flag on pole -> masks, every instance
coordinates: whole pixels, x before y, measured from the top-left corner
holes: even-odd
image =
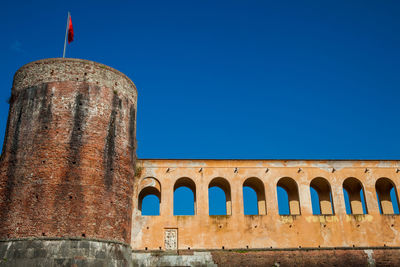
[[[67,23],[65,35],[64,47],[63,52],[63,58],[65,58],[65,56],[67,40],[68,38],[68,44],[70,44],[74,39],[74,33],[72,24],[72,20],[70,14],[70,12],[68,12]]]
[[[69,20],[68,33],[68,43],[71,43],[74,39],[74,32],[72,22],[71,16],[69,16]]]

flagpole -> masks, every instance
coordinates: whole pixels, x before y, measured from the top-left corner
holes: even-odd
[[[68,12],[67,23],[65,37],[64,47],[63,54],[63,58],[65,58],[66,46],[68,32],[69,20],[70,16],[70,12]]]

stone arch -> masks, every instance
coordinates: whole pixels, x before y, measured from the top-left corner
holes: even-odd
[[[385,177],[381,177],[376,181],[375,186],[376,191],[378,198],[378,202],[380,209],[380,213],[383,214],[395,214],[394,207],[396,204],[398,208],[398,200],[397,191],[396,187],[394,183],[391,179]],[[394,195],[392,198],[391,194],[391,190],[394,189]]]
[[[209,191],[211,187],[218,187],[223,190],[225,194],[226,204],[226,215],[232,215],[232,211],[231,194],[231,188],[229,183],[227,179],[220,177],[216,177],[210,181],[208,188],[208,192]],[[210,200],[209,202],[209,211],[210,209]]]
[[[332,196],[332,192],[330,184],[325,178],[321,177],[316,177],[311,181],[310,186],[311,187],[317,192],[318,196],[318,200],[320,209],[320,213],[319,214],[324,215],[329,215],[334,214],[334,208]],[[313,214],[318,214],[317,212],[316,213],[313,209]]]
[[[263,183],[259,178],[255,177],[250,177],[245,180],[243,184],[243,188],[248,187],[252,188],[255,192],[257,197],[257,205],[258,215],[266,215],[266,200],[264,184]],[[243,204],[245,202],[244,198],[243,200]]]
[[[143,199],[147,196],[151,195],[155,195],[158,199],[159,201],[158,206],[158,210],[159,210],[161,202],[161,185],[159,181],[156,178],[152,177],[144,177],[140,182],[139,187],[138,204],[138,209],[141,213],[142,214],[143,213],[142,209],[142,205]]]
[[[344,180],[343,184],[343,188],[347,193],[348,197],[348,201],[350,208],[350,213],[353,214],[364,214],[364,208],[366,214],[368,213],[367,206],[366,206],[364,189],[362,184],[361,181],[354,177],[349,177]]]
[[[175,182],[174,187],[174,209],[176,205],[175,200],[175,193],[178,188],[182,187],[186,187],[190,189],[193,194],[193,216],[197,214],[196,195],[196,185],[194,181],[190,178],[186,177],[181,177]],[[184,215],[192,215],[192,214],[181,214]],[[175,216],[175,212],[174,210],[174,214]]]
[[[285,190],[287,194],[287,198],[289,206],[289,214],[292,215],[300,215],[301,213],[300,208],[300,204],[299,193],[297,184],[295,180],[289,177],[282,177],[284,178],[280,178],[277,184],[277,187],[281,187]],[[278,206],[280,205],[279,201],[279,197],[278,200]]]

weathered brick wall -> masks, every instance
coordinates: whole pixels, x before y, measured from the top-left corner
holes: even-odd
[[[133,266],[208,266],[212,267],[221,266],[260,266],[283,267],[302,266],[306,267],[319,266],[375,266],[400,266],[400,248],[338,248],[320,249],[316,248],[314,249],[281,249],[259,250],[203,250],[199,251],[189,250],[181,250],[174,252],[150,251],[134,251],[132,254],[132,260]]]
[[[217,251],[211,252],[214,263],[220,266],[278,266],[282,267],[301,266],[400,266],[400,249],[330,249],[328,250],[309,250],[265,251]]]
[[[241,251],[231,252],[215,251],[211,253],[214,261],[219,266],[278,266],[282,267],[301,266],[368,266],[368,256],[361,250],[311,250],[309,251]]]
[[[135,149],[135,125],[137,92],[133,83],[123,74],[109,67],[90,61],[74,59],[46,59],[27,64],[16,73],[12,90],[7,128],[0,165],[0,239],[40,236],[53,237],[87,237],[130,242],[133,179],[136,156]]]

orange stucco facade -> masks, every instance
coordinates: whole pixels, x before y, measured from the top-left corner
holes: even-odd
[[[400,161],[314,160],[182,160],[142,159],[137,162],[133,199],[132,230],[131,246],[135,250],[168,250],[165,234],[170,229],[176,229],[176,249],[234,249],[283,248],[380,247],[394,247],[400,245],[400,217],[394,214],[388,191],[394,187],[396,194],[400,178]],[[173,211],[174,187],[186,186],[193,190],[195,198],[195,216],[174,216]],[[210,185],[220,186],[225,191],[227,198],[227,216],[209,216],[208,190]],[[244,215],[243,200],[243,185],[253,187],[257,193],[259,215]],[[141,216],[141,199],[148,194],[156,194],[160,200],[160,216]],[[280,215],[278,210],[277,185],[285,188],[288,193],[291,215]],[[310,184],[320,193],[320,206],[322,215],[313,215],[310,190]],[[350,199],[352,214],[346,214],[343,186],[347,190]],[[363,189],[367,214],[363,214],[359,191]],[[380,196],[378,203],[377,190]]]

